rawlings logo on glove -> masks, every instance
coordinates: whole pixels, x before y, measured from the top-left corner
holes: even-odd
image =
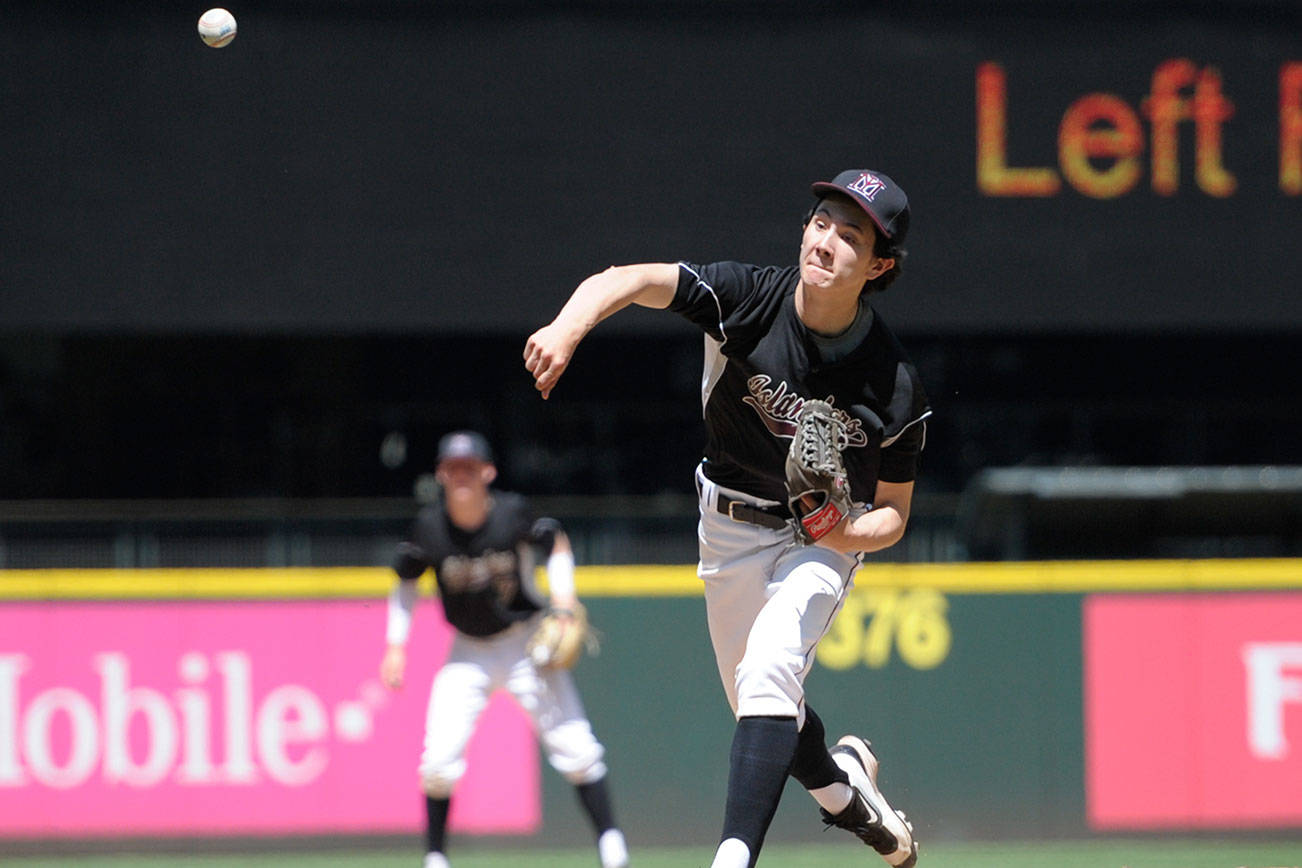
[[[788,505],[796,520],[800,535],[806,543],[816,542],[832,530],[849,514],[852,503],[842,453],[846,443],[846,426],[828,401],[806,400],[796,420],[796,430],[789,448],[785,465]]]
[[[585,607],[576,601],[570,609],[550,608],[542,619],[527,645],[527,652],[534,665],[542,669],[568,669],[574,666],[585,649],[595,654],[597,649],[597,638],[590,627]]]

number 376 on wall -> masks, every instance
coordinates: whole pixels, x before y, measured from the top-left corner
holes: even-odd
[[[861,664],[871,668],[884,668],[890,660],[893,647],[905,665],[922,670],[935,668],[948,657],[953,637],[947,616],[948,602],[940,592],[929,589],[855,589],[847,596],[842,609],[818,647],[817,656],[819,664],[832,669],[849,669]]]

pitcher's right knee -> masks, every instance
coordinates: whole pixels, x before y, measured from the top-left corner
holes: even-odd
[[[760,654],[748,652],[736,669],[737,717],[758,716],[798,717],[803,701],[803,660],[780,654]]]

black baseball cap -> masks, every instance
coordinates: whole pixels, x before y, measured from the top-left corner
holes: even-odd
[[[831,182],[815,182],[810,189],[817,196],[823,196],[829,193],[838,192],[848,196],[868,213],[879,231],[897,245],[903,242],[909,223],[909,206],[906,194],[893,180],[883,173],[867,169],[852,169],[840,172]]]
[[[473,431],[464,430],[448,433],[440,440],[437,455],[437,462],[441,463],[446,460],[470,458],[487,463],[493,463],[493,457],[491,448],[486,438],[482,435]]]

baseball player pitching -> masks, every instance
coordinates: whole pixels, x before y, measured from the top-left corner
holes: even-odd
[[[912,826],[887,800],[878,785],[878,759],[866,738],[846,734],[829,751],[823,723],[806,701],[804,683],[821,640],[842,604],[864,553],[889,548],[904,534],[929,408],[918,374],[869,300],[901,272],[910,213],[906,194],[890,177],[875,170],[848,170],[811,187],[816,202],[806,217],[796,266],[767,267],[738,263],[653,263],[609,268],[582,281],[554,320],[527,339],[524,362],[544,400],[556,387],[580,342],[596,324],[631,304],[675,311],[705,332],[705,360],[702,393],[707,442],[695,479],[699,496],[699,575],[703,579],[709,629],[723,687],[736,717],[724,820],[713,868],[746,868],[755,864],[788,774],[809,790],[825,823],[849,830],[894,866],[914,866],[918,854]]]
[[[603,746],[595,738],[570,671],[535,654],[531,641],[544,621],[572,622],[567,629],[583,630],[582,609],[575,595],[573,558],[568,539],[554,519],[533,520],[524,497],[490,488],[497,473],[489,442],[478,433],[460,430],[443,437],[438,448],[436,476],[442,487],[441,501],[420,509],[410,539],[399,545],[394,566],[398,579],[389,599],[386,650],[381,665],[381,680],[393,689],[403,686],[407,645],[420,576],[432,566],[446,619],[456,631],[449,655],[434,679],[429,698],[419,772],[426,799],[427,844],[424,868],[447,868],[446,831],[451,795],[466,769],[465,751],[477,720],[495,689],[507,689],[530,715],[550,765],[572,783],[596,834],[601,868],[626,868],[628,856],[625,840],[614,820],[607,788]],[[545,609],[533,581],[536,547],[546,552],[551,609]]]

